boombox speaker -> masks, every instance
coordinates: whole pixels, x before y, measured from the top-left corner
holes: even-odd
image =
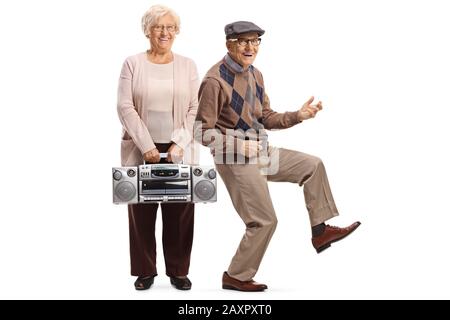
[[[216,172],[213,167],[197,166],[192,166],[192,174],[193,202],[213,202],[217,201],[217,194],[216,190],[217,186]]]
[[[138,203],[138,173],[135,167],[121,167],[112,169],[113,177],[113,203]]]

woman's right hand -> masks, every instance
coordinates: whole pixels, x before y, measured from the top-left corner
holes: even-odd
[[[155,148],[149,151],[144,154],[144,161],[150,163],[159,163],[160,159],[160,154],[157,148]]]

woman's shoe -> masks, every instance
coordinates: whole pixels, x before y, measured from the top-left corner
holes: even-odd
[[[136,290],[146,290],[150,288],[153,285],[155,276],[147,276],[143,277],[139,276],[135,282],[134,285]]]
[[[191,281],[187,277],[183,278],[174,277],[170,277],[171,284],[177,289],[180,290],[190,290],[192,285]]]

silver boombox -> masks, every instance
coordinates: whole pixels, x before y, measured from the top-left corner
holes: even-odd
[[[116,167],[112,168],[113,185],[113,202],[116,204],[122,204],[166,202],[217,202],[217,175],[213,166],[194,166],[182,164],[159,164],[144,164],[137,167]]]

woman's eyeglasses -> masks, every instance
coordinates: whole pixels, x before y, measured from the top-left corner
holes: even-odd
[[[157,32],[161,32],[165,29],[168,32],[172,32],[176,31],[176,26],[174,25],[154,25],[152,28],[153,31]]]

